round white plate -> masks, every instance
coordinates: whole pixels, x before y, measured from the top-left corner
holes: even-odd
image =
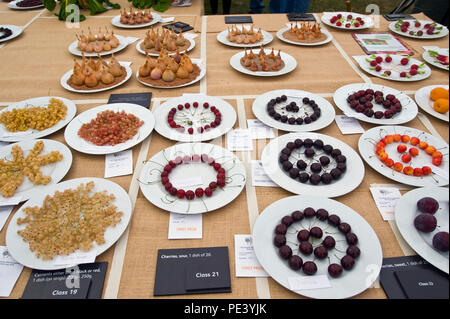
[[[430,99],[430,91],[435,88],[438,87],[442,87],[447,89],[448,91],[449,87],[448,85],[430,85],[432,86],[427,86],[420,89],[416,91],[415,95],[415,99],[417,103],[422,110],[435,117],[442,120],[449,122],[449,112],[443,114],[436,111],[435,111],[433,107],[434,101]]]
[[[366,59],[372,56],[352,56],[358,63],[361,68],[366,72],[372,75],[383,79],[390,80],[406,82],[417,81],[423,80],[427,78],[431,75],[431,70],[424,62],[411,58],[409,62],[405,67],[399,63],[404,56],[398,55],[391,55],[392,61],[389,63],[384,62],[385,54],[379,54],[375,55],[383,58],[383,61],[380,65],[383,67],[387,65],[391,66],[391,75],[386,77],[382,75],[384,71],[382,70],[379,72],[369,69],[371,68],[370,63]],[[418,70],[426,72],[423,74],[416,74],[410,78],[406,77],[400,77],[400,73],[404,71],[408,72],[412,63],[421,66]]]
[[[351,208],[329,198],[299,195],[287,197],[277,201],[268,206],[258,217],[255,223],[253,231],[253,244],[256,256],[261,265],[268,274],[283,287],[301,295],[318,299],[332,299],[349,298],[363,292],[373,284],[381,270],[382,262],[382,249],[377,235],[367,221]],[[318,268],[316,275],[327,275],[332,286],[328,288],[314,289],[292,290],[289,284],[289,278],[297,278],[305,276],[301,270],[295,271],[290,268],[287,262],[279,256],[277,247],[273,244],[274,230],[284,216],[289,215],[294,211],[298,210],[302,211],[305,207],[322,208],[327,210],[331,213],[339,216],[342,222],[347,222],[358,237],[358,246],[362,253],[356,260],[354,268],[349,271],[344,270],[340,277],[334,279],[328,275],[327,268],[329,264],[328,259],[315,261]],[[347,247],[344,236],[336,228],[337,234],[332,234],[336,241],[336,246],[340,249]],[[292,224],[289,229],[300,229],[300,225],[307,226],[309,221],[305,220]],[[314,225],[320,227],[327,228],[328,223],[314,218]],[[330,263],[341,263],[334,255],[334,250],[330,250]],[[298,242],[295,234],[287,234],[287,240]],[[300,255],[304,262],[315,258],[310,256]],[[339,257],[343,257],[345,253],[335,252]]]
[[[428,63],[438,68],[443,69],[449,71],[449,65],[445,65],[441,64],[438,60],[430,55],[429,50],[425,50],[422,55],[422,58]],[[449,56],[449,51],[448,47],[447,49],[438,48],[440,49],[435,49],[430,51],[435,51],[442,55]]]
[[[181,51],[180,54],[183,54],[188,52],[192,50],[195,46],[195,40],[190,38],[184,38],[189,41],[190,45],[189,46],[186,50]],[[141,40],[137,42],[139,43],[136,44],[136,48],[138,52],[144,55],[146,55],[146,53],[140,46],[144,41],[144,39]],[[149,55],[152,56],[158,57],[159,55],[159,53],[155,53],[149,52]],[[172,52],[167,54],[170,56],[172,56],[176,54],[176,52]]]
[[[89,53],[81,51],[78,48],[78,40],[77,40],[73,42],[69,45],[69,52],[74,55],[82,57],[83,52],[85,57],[97,57],[100,53],[100,56],[104,56],[112,54],[120,51],[124,49],[129,45],[129,41],[126,37],[118,35],[115,35],[119,41],[119,45],[115,48],[111,50],[107,51],[103,51],[99,53],[95,53]]]
[[[10,132],[5,128],[4,124],[0,124],[0,141],[7,142],[14,142],[33,139],[40,138],[51,134],[59,130],[69,123],[75,115],[77,110],[76,105],[73,101],[60,97],[42,97],[34,98],[26,100],[13,104],[12,104],[0,111],[0,114],[6,111],[10,111],[14,109],[20,109],[28,107],[39,106],[43,107],[48,105],[50,103],[50,99],[55,98],[61,100],[67,108],[66,118],[61,120],[51,127],[47,129],[41,131],[33,129],[28,130],[23,132]]]
[[[111,22],[112,24],[113,25],[120,28],[128,28],[132,29],[139,28],[144,28],[155,24],[161,21],[161,16],[158,14],[154,12],[151,12],[153,18],[150,22],[146,23],[132,25],[124,24],[121,23],[120,20],[121,15],[118,15],[112,18]]]
[[[125,78],[120,82],[110,87],[102,88],[103,89],[87,90],[80,90],[72,88],[67,82],[70,78],[73,73],[73,69],[72,69],[64,74],[61,78],[60,83],[62,87],[69,91],[77,93],[95,93],[109,90],[117,87],[129,80],[132,74],[132,71],[130,67],[130,63],[128,62],[119,62],[121,66],[125,67],[126,73],[127,73]]]
[[[139,69],[136,73],[136,79],[141,83],[146,86],[154,88],[169,89],[178,88],[188,86],[193,84],[201,80],[206,74],[206,67],[200,59],[191,59],[193,64],[195,64],[199,67],[201,71],[199,75],[193,80],[191,82],[176,86],[172,86],[168,87],[164,86],[155,86],[140,80],[139,77]]]
[[[321,21],[325,24],[332,27],[343,30],[352,30],[350,31],[372,28],[374,25],[374,20],[370,17],[369,16],[351,12],[324,12],[324,13],[321,18]],[[332,24],[330,21],[333,16],[337,15],[338,14],[342,14],[343,18],[346,18],[350,13],[353,17],[354,20],[358,17],[360,17],[364,21],[364,25],[357,27],[351,26],[348,28],[345,27],[345,21],[340,27],[335,24]]]
[[[375,84],[359,83],[353,83],[340,87],[334,94],[333,99],[338,108],[343,111],[346,116],[356,118],[359,120],[370,123],[382,125],[393,125],[402,124],[411,121],[417,116],[418,108],[414,100],[404,93],[389,87]],[[357,112],[350,107],[347,102],[347,97],[359,90],[365,90],[367,89],[372,89],[375,91],[379,91],[383,92],[385,97],[388,94],[393,94],[401,103],[403,107],[401,112],[396,114],[390,119],[383,118],[378,120],[374,117],[368,117],[361,113]],[[385,111],[384,106],[374,103],[372,100],[374,111]]]
[[[312,93],[300,90],[294,90],[287,89],[283,90],[276,90],[267,92],[257,97],[254,101],[252,108],[254,115],[262,122],[266,125],[274,128],[286,131],[295,132],[315,131],[324,128],[333,122],[335,117],[335,111],[333,106],[325,99]],[[293,125],[279,121],[276,120],[267,113],[267,103],[272,99],[280,96],[285,95],[288,97],[287,101],[279,104],[280,105],[285,105],[293,101],[295,101],[299,106],[303,105],[302,100],[305,96],[313,100],[317,103],[321,110],[321,116],[315,121],[309,124]],[[311,107],[307,106],[307,110],[310,114],[312,110]],[[288,114],[290,113],[282,111],[283,114]],[[303,116],[304,112],[298,112]]]
[[[280,136],[271,141],[264,149],[261,156],[262,165],[267,175],[279,186],[295,194],[314,196],[318,194],[327,197],[337,197],[349,193],[360,185],[364,177],[364,166],[362,161],[358,154],[348,145],[337,139],[326,135],[315,133],[291,133]],[[288,142],[293,142],[296,138],[304,139],[309,138],[313,140],[320,139],[326,144],[330,144],[334,148],[338,148],[347,159],[347,169],[341,178],[327,185],[322,183],[315,185],[309,183],[303,183],[298,180],[292,179],[281,167],[279,160],[279,155]]]
[[[233,47],[245,48],[258,47],[264,46],[268,44],[273,41],[273,37],[269,32],[262,30],[261,31],[263,37],[262,41],[257,42],[252,44],[253,43],[245,44],[239,44],[234,42],[230,42],[227,38],[228,34],[228,30],[224,30],[217,35],[217,39],[220,43]],[[254,28],[254,33],[258,32],[258,28]],[[241,29],[242,28],[238,26],[237,28]],[[248,29],[250,28],[245,28]]]
[[[423,258],[442,271],[449,273],[449,252],[441,252],[435,249],[432,244],[433,236],[440,231],[449,231],[449,193],[447,188],[435,187],[427,187],[412,190],[403,195],[398,201],[395,208],[395,220],[398,228],[402,236],[409,245]],[[417,230],[414,225],[414,219],[420,212],[417,208],[417,201],[425,197],[431,197],[439,202],[439,210],[433,215],[436,217],[439,228],[430,233],[425,233]]]
[[[22,184],[16,191],[13,196],[22,196],[21,201],[27,200],[36,194],[41,194],[56,184],[66,175],[70,168],[72,163],[72,154],[69,148],[62,143],[56,141],[45,139],[29,139],[18,143],[10,144],[0,148],[0,158],[8,160],[12,160],[11,150],[14,145],[19,145],[23,151],[24,158],[28,155],[30,150],[32,150],[36,142],[40,141],[44,141],[44,147],[42,151],[39,155],[48,154],[53,151],[57,151],[62,154],[63,157],[61,161],[56,162],[41,166],[40,167],[43,176],[51,176],[51,181],[46,185],[35,185],[25,176]],[[0,194],[0,200],[4,200],[8,198],[5,198]]]
[[[99,178],[80,178],[70,180],[54,185],[43,192],[36,192],[14,215],[9,224],[6,235],[6,244],[9,252],[16,261],[25,266],[33,269],[48,270],[54,270],[68,267],[72,267],[75,265],[55,265],[55,259],[49,260],[44,260],[36,257],[34,252],[30,251],[28,245],[16,231],[26,228],[26,225],[17,225],[17,219],[22,218],[26,216],[23,210],[26,207],[41,206],[47,194],[51,196],[57,191],[62,191],[68,189],[74,189],[83,183],[87,183],[93,181],[95,185],[91,192],[97,192],[106,191],[116,197],[111,204],[116,206],[118,211],[123,213],[120,222],[113,227],[107,227],[104,235],[105,243],[100,245],[94,242],[93,245],[97,256],[101,254],[113,245],[121,236],[127,227],[131,217],[132,209],[131,201],[126,191],[117,184],[108,180]]]
[[[0,39],[0,43],[3,42],[10,40],[17,37],[21,34],[23,30],[22,27],[13,25],[0,25],[0,27],[11,29],[12,33],[9,37],[2,39]]]
[[[327,36],[323,41],[316,42],[312,43],[304,42],[296,42],[288,39],[283,36],[284,32],[289,30],[290,28],[289,26],[278,31],[277,32],[276,34],[279,39],[287,43],[288,43],[301,46],[317,46],[322,45],[328,43],[332,41],[333,37],[329,31],[325,29],[321,29],[321,32]]]
[[[82,153],[98,155],[103,154],[110,154],[126,150],[142,142],[152,131],[155,124],[153,113],[146,108],[136,104],[126,103],[113,103],[92,108],[80,114],[69,123],[65,131],[64,137],[68,145],[74,149]],[[98,113],[105,111],[106,110],[111,110],[115,112],[119,112],[124,111],[128,114],[133,114],[141,120],[145,122],[139,129],[137,134],[125,142],[112,146],[108,145],[102,146],[98,146],[78,136],[78,132],[82,125],[96,118]]]
[[[448,35],[449,31],[446,27],[442,25],[437,23],[436,27],[442,27],[442,29],[439,34],[428,35],[423,28],[424,27],[415,27],[414,23],[416,22],[414,21],[418,21],[420,22],[422,26],[429,23],[433,23],[433,21],[422,20],[402,20],[405,21],[409,21],[410,23],[410,27],[409,27],[407,32],[403,32],[399,29],[394,28],[397,21],[394,21],[389,24],[389,30],[395,33],[406,37],[420,39],[434,39],[444,37]],[[412,35],[409,34],[410,30],[415,32],[421,30],[423,30],[424,32],[422,36]]]
[[[434,147],[444,154],[448,154],[449,150],[449,146],[442,140],[430,134],[413,128],[402,126],[379,126],[371,129],[362,134],[358,143],[359,152],[361,156],[374,170],[388,178],[401,183],[413,186],[420,187],[443,186],[448,185],[448,180],[434,173],[427,176],[418,177],[414,176],[410,176],[394,170],[384,165],[377,157],[375,151],[375,145],[380,139],[386,135],[395,134],[408,135],[411,137],[418,137]],[[425,165],[433,167],[431,163],[431,156],[426,154],[424,150],[419,150],[419,155],[415,157],[409,164],[402,164],[417,167],[421,167]],[[386,148],[386,153],[396,162],[401,162],[401,155],[397,150],[398,143],[390,143]],[[448,156],[444,156],[440,169],[449,171],[449,165]],[[413,146],[409,143],[405,143],[408,149]]]
[[[139,179],[140,184],[140,188],[145,197],[153,204],[158,207],[169,212],[173,212],[183,214],[197,214],[210,212],[225,206],[234,200],[241,192],[246,182],[246,172],[245,167],[241,161],[231,152],[219,146],[213,144],[199,143],[185,143],[178,144],[161,151],[148,160],[142,169]],[[171,196],[164,188],[160,181],[160,175],[164,166],[171,160],[178,156],[191,156],[195,154],[206,154],[212,157],[225,168],[228,182],[224,188],[215,190],[211,197],[195,198],[193,200],[179,199],[175,196]],[[184,187],[185,190],[194,190],[198,187],[206,188],[210,182],[216,181],[216,171],[209,164],[201,163],[182,164],[174,169],[170,174],[170,180],[185,184],[200,182],[195,180],[200,175],[202,184],[189,187]]]
[[[33,9],[40,8],[44,7],[44,4],[42,3],[39,5],[32,6],[26,7],[21,7],[16,4],[23,1],[24,0],[14,0],[10,2],[9,1],[8,6],[9,8],[17,10],[29,10]]]
[[[236,121],[236,113],[233,107],[228,103],[223,100],[216,97],[203,95],[202,94],[194,95],[191,94],[171,99],[159,106],[154,112],[154,116],[156,121],[155,130],[161,135],[171,140],[181,142],[199,142],[212,140],[225,134],[231,129],[232,129]],[[172,108],[176,108],[180,104],[190,103],[191,105],[190,109],[181,111],[177,110],[177,115],[181,112],[187,115],[187,118],[191,120],[196,124],[201,123],[201,114],[204,110],[203,105],[206,101],[211,106],[215,106],[222,113],[222,122],[218,127],[209,129],[209,130],[202,133],[197,133],[197,127],[206,125],[206,123],[199,125],[193,125],[194,130],[194,134],[190,134],[186,131],[182,133],[173,128],[171,128],[167,120],[168,114]],[[192,105],[195,101],[199,103],[198,108],[193,108]]]
[[[245,74],[256,76],[265,77],[278,76],[286,74],[292,71],[297,67],[297,63],[296,59],[287,53],[281,52],[281,57],[285,65],[281,70],[277,71],[268,71],[266,72],[262,71],[258,71],[254,72],[242,66],[240,61],[243,56],[244,58],[245,52],[240,52],[233,55],[230,59],[230,63],[232,67],[236,70]],[[272,49],[264,49],[266,54],[270,54]],[[254,54],[257,55],[259,52],[259,50],[255,50]],[[278,54],[277,50],[274,50],[275,54]]]

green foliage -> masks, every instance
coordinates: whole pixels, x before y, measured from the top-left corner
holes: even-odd
[[[59,11],[57,15],[59,20],[66,21],[71,12],[67,10],[67,6],[73,4],[81,8],[85,8],[90,10],[90,14],[93,15],[107,11],[108,9],[103,6],[104,2],[106,5],[115,9],[119,9],[121,5],[112,3],[108,0],[43,0],[44,7],[48,10],[51,11],[55,10],[57,2],[61,2]],[[80,21],[86,20],[86,17],[80,14]]]
[[[141,9],[145,9],[152,8],[157,11],[162,12],[166,11],[169,8],[171,4],[171,0],[129,0],[127,1],[131,2],[134,7]]]

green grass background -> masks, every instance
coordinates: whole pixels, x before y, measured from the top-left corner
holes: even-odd
[[[380,13],[383,14],[391,12],[400,2],[395,0],[352,0],[351,3],[353,12],[364,14],[368,4],[377,4],[380,8]],[[309,12],[339,11],[345,11],[346,7],[345,0],[311,0]],[[249,7],[250,0],[232,0],[230,14],[248,14],[250,10]],[[205,0],[205,14],[211,14],[210,0]],[[269,4],[270,0],[264,0],[265,8],[263,13],[269,13]],[[219,14],[222,14],[222,1],[219,0]]]

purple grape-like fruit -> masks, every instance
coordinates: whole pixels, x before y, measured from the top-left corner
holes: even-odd
[[[274,238],[274,245],[277,247],[281,247],[285,245],[286,243],[286,239],[285,235],[277,234]]]
[[[323,232],[321,228],[316,226],[310,229],[310,233],[311,237],[317,238],[321,238],[323,236]]]
[[[323,259],[327,257],[328,256],[328,252],[327,248],[321,245],[321,246],[316,247],[314,250],[314,255],[319,259]]]
[[[346,240],[349,245],[356,245],[358,241],[358,238],[356,234],[350,232],[346,234]]]
[[[435,234],[432,241],[433,247],[438,250],[444,252],[448,252],[449,250],[449,233],[447,232],[439,232]]]
[[[316,216],[319,220],[323,221],[328,219],[329,214],[327,210],[321,208],[316,211]]]
[[[288,215],[287,215],[283,217],[281,221],[282,223],[283,224],[287,226],[288,228],[294,221],[294,220],[292,216]]]
[[[417,207],[420,212],[424,213],[435,214],[439,207],[439,203],[433,198],[429,197],[424,197],[417,202]]]
[[[285,235],[287,231],[287,229],[286,225],[282,224],[280,224],[275,227],[275,233],[278,234]]]
[[[342,266],[338,264],[334,263],[335,264],[330,264],[328,268],[328,272],[330,276],[334,278],[338,277],[342,274],[343,270]]]
[[[297,255],[294,255],[290,257],[288,262],[290,267],[294,270],[298,270],[302,268],[303,262],[302,258],[301,257]]]
[[[334,214],[333,214],[329,216],[328,219],[329,224],[330,224],[337,227],[338,226],[340,225],[340,217]]]
[[[294,211],[291,215],[294,220],[295,221],[299,221],[303,219],[304,218],[304,214],[300,211]]]
[[[361,252],[359,248],[358,247],[354,245],[351,245],[347,248],[346,253],[346,254],[354,258],[355,258],[359,257]]]
[[[297,238],[299,242],[308,241],[310,236],[310,232],[308,230],[304,229],[302,230],[300,230],[297,234]]]
[[[279,248],[279,255],[284,259],[289,259],[292,255],[292,250],[289,246],[285,245]]]
[[[414,225],[417,230],[424,232],[429,233],[435,230],[437,226],[437,220],[435,216],[431,214],[427,213],[420,213],[414,220]]]
[[[314,275],[317,271],[317,267],[315,263],[311,261],[308,261],[304,263],[302,267],[303,271],[306,275]]]
[[[306,255],[310,255],[313,251],[313,247],[311,243],[307,241],[303,241],[299,246],[299,251],[304,254]]]
[[[345,234],[349,233],[351,231],[351,227],[348,223],[342,222],[344,223],[340,223],[338,227],[339,231],[340,231]]]
[[[344,269],[346,270],[350,270],[354,266],[355,262],[354,258],[349,255],[345,255],[341,260],[341,264]]]
[[[325,248],[329,249],[333,249],[335,247],[336,243],[335,239],[331,236],[326,236],[323,241],[322,244]]]
[[[303,212],[306,218],[314,217],[316,214],[316,212],[312,207],[308,207],[304,209]]]

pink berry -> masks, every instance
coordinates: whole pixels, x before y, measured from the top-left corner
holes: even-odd
[[[348,19],[350,20],[354,17],[352,15],[348,15],[347,18]]]
[[[412,64],[414,65],[411,65],[411,69],[413,69],[418,70],[419,68],[420,67],[416,64]]]
[[[374,67],[375,66],[377,65],[377,61],[376,60],[372,60],[370,63],[370,65]]]
[[[181,189],[178,189],[177,192],[176,196],[180,199],[184,198],[185,196],[185,191]]]
[[[186,164],[191,162],[191,157],[187,155],[183,157],[183,163],[185,163]]]
[[[383,73],[389,76],[391,75],[391,71],[387,70]]]
[[[390,56],[386,56],[385,58],[385,62],[389,62],[388,63],[392,61],[392,57]]]
[[[339,15],[338,13],[336,17],[339,19],[343,18],[342,17],[342,14],[339,13]]]
[[[193,105],[194,108],[197,108],[199,106],[198,102],[194,102]]]
[[[381,66],[377,65],[375,68],[375,71],[380,72],[382,70]]]
[[[197,188],[195,191],[195,195],[199,198],[203,197],[204,192],[202,188]]]
[[[406,58],[402,58],[401,60],[401,64],[403,65],[407,65],[409,62],[410,61]]]
[[[348,23],[345,25],[346,28],[350,28],[351,25]]]
[[[354,25],[356,27],[360,27],[360,25],[357,21]]]
[[[217,183],[216,182],[212,182],[209,184],[209,188],[211,188],[211,190],[215,190],[217,187]]]
[[[209,103],[205,102],[203,105],[204,108],[209,108]]]
[[[379,56],[377,57],[375,58],[377,59],[375,59],[377,63],[381,63],[383,60],[383,58]]]
[[[195,162],[200,162],[201,158],[201,156],[197,154],[193,154],[195,155],[192,155],[192,161]]]
[[[189,103],[185,103],[184,107],[187,109],[191,108],[190,107],[190,104]]]
[[[190,200],[194,199],[195,195],[195,193],[191,190],[189,190],[185,192],[185,195],[188,200]]]
[[[225,187],[226,183],[225,184],[225,179],[218,179],[217,182],[217,186],[220,187]]]
[[[204,132],[204,128],[202,127],[198,127],[197,130],[199,134],[200,132],[200,134]]]
[[[400,75],[400,77],[406,77],[406,72],[401,72]]]
[[[211,197],[213,192],[211,188],[207,187],[208,188],[205,188],[204,192],[207,197]]]
[[[209,157],[208,156],[207,154],[202,154],[201,157],[202,162],[207,162]]]
[[[411,69],[409,73],[409,74],[413,76],[417,74],[417,70],[415,69]]]
[[[178,110],[181,110],[179,111],[183,110],[184,106],[183,108],[183,105],[180,104],[176,107],[178,107]]]
[[[341,25],[342,27],[342,23],[338,21],[336,24],[336,26],[340,27]]]

